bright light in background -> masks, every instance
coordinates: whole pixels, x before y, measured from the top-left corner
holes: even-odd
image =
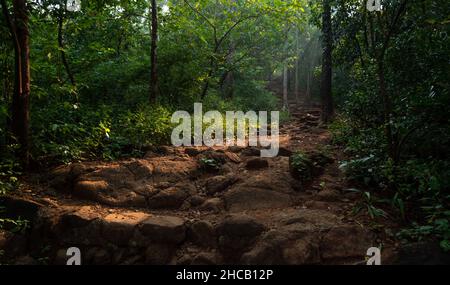
[[[161,9],[162,14],[166,15],[167,14],[170,12],[170,9],[168,5],[163,5]]]

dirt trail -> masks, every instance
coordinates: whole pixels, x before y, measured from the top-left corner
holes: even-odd
[[[104,162],[80,163],[59,167],[46,174],[30,178],[21,188],[18,195],[5,197],[4,202],[11,214],[18,214],[32,221],[30,233],[21,241],[27,250],[14,255],[34,263],[37,257],[44,256],[49,264],[65,264],[66,248],[75,246],[81,248],[83,264],[320,264],[363,264],[367,249],[380,243],[364,223],[349,214],[355,203],[355,197],[345,192],[347,185],[338,167],[342,154],[340,150],[330,145],[330,132],[320,126],[320,109],[312,107],[299,107],[292,105],[291,120],[280,128],[281,144],[279,157],[264,159],[259,157],[259,148],[250,147],[208,148],[187,148],[157,147],[151,150],[141,159],[131,159],[108,163]],[[311,182],[303,182],[289,169],[290,156],[297,151],[307,153],[313,161],[315,169]]]

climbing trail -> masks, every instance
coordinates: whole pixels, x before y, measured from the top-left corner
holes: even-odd
[[[49,264],[65,264],[67,248],[75,246],[81,248],[83,264],[356,264],[364,264],[367,249],[381,242],[364,221],[358,221],[351,213],[356,197],[344,191],[347,187],[344,177],[338,167],[343,152],[330,145],[330,132],[320,125],[320,108],[290,105],[291,120],[280,127],[280,152],[276,158],[260,158],[260,149],[255,147],[199,148],[190,147],[180,148],[165,146],[150,148],[143,158],[109,162],[86,162],[57,167],[46,174],[30,176],[16,195],[3,198],[9,213],[19,215],[31,221],[30,233],[15,243],[26,245],[27,252],[19,253],[29,262],[38,256],[44,256]],[[312,163],[311,178],[306,180],[290,166],[290,160],[297,151],[304,153]],[[21,250],[16,245],[11,250]]]

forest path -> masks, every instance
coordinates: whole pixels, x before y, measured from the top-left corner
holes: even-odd
[[[58,167],[47,174],[30,177],[20,190],[19,195],[5,197],[9,213],[16,213],[33,221],[29,236],[26,255],[39,256],[42,245],[53,245],[46,253],[50,264],[65,263],[65,249],[75,246],[82,250],[84,264],[332,264],[348,264],[363,263],[368,248],[376,245],[377,236],[367,227],[363,217],[359,219],[351,214],[357,199],[354,194],[348,193],[345,178],[337,166],[343,152],[330,144],[330,132],[320,125],[320,108],[293,105],[291,107],[291,120],[280,127],[280,154],[274,158],[260,158],[260,148],[250,147],[206,148],[161,146],[148,151],[145,157],[111,162],[87,162]],[[296,151],[302,151],[310,161],[310,180],[303,179],[303,174],[290,170],[290,158]]]

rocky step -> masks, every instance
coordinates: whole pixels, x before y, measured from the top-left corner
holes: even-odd
[[[38,208],[33,217],[29,215],[31,228],[27,239],[22,241],[18,249],[17,238],[7,237],[2,242],[7,257],[13,248],[19,251],[13,252],[17,258],[21,248],[28,248],[31,261],[41,258],[43,245],[50,245],[44,256],[49,264],[65,264],[67,259],[66,252],[68,247],[78,247],[82,254],[82,264],[211,264],[289,264],[354,263],[363,261],[367,249],[373,245],[373,237],[368,230],[359,225],[343,223],[339,217],[327,211],[292,208],[286,208],[282,211],[246,211],[246,214],[240,213],[192,218],[167,213],[162,215],[147,212],[118,209],[107,211],[97,206],[50,207],[38,204],[33,204]],[[34,203],[29,200],[21,203]]]

